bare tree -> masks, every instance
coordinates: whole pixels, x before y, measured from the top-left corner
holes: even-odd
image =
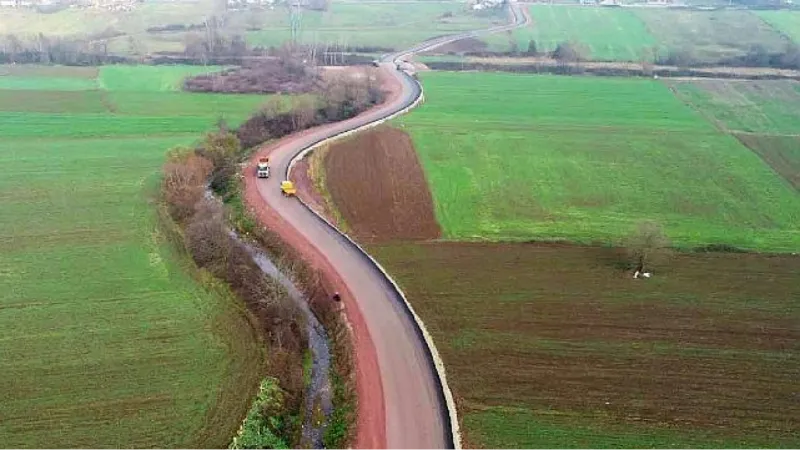
[[[183,39],[185,55],[193,58],[200,59],[204,64],[207,60],[209,55],[209,50],[207,44],[202,35],[195,33],[187,33]]]
[[[162,191],[170,213],[175,220],[181,222],[193,214],[196,203],[202,198],[205,187],[206,180],[212,170],[212,165],[210,161],[186,149],[176,149],[171,152],[163,168]]]
[[[537,45],[535,40],[531,39],[528,43],[528,46],[526,51],[526,55],[531,56],[535,56],[538,54],[538,50]]]
[[[645,272],[645,266],[653,263],[653,260],[665,253],[670,244],[669,240],[658,223],[651,221],[644,221],[639,223],[626,240],[626,246],[631,257],[636,267],[636,271],[640,273]]]
[[[694,48],[687,46],[688,47],[670,49],[666,56],[659,59],[659,63],[667,65],[673,65],[683,69],[689,68],[692,65],[697,61],[696,54]]]
[[[128,36],[127,42],[128,46],[128,50],[130,54],[143,58],[146,52],[146,49],[141,41],[132,36]]]
[[[642,70],[643,75],[648,76],[652,76],[654,68],[654,63],[658,54],[657,48],[653,47],[648,47],[641,50],[640,55],[640,62]]]
[[[284,101],[284,97],[278,93],[277,95],[271,96],[263,105],[260,110],[267,118],[272,118],[276,117],[281,113],[285,111]]]
[[[313,97],[302,95],[304,96],[292,96],[290,99],[293,127],[297,131],[305,129],[314,122],[317,110],[316,102]]]
[[[212,161],[215,167],[220,167],[225,165],[230,161],[237,157],[241,149],[241,145],[236,135],[226,130],[221,129],[215,132],[208,133],[203,142],[203,148],[205,153]]]
[[[578,62],[586,59],[588,52],[584,45],[576,41],[567,41],[558,44],[552,55],[554,59],[566,63]]]
[[[231,248],[231,239],[227,232],[222,216],[222,209],[211,200],[203,199],[196,204],[196,213],[186,227],[185,232],[185,241],[187,248],[198,266],[205,268],[217,275],[222,274],[226,268],[226,264]]]

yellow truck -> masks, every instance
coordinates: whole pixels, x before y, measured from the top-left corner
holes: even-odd
[[[284,196],[291,196],[295,195],[297,190],[292,181],[287,180],[281,182],[281,190]]]

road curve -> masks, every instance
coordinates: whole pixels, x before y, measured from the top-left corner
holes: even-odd
[[[376,356],[380,387],[372,393],[382,393],[383,415],[380,420],[385,428],[385,435],[379,439],[367,440],[370,446],[383,444],[391,448],[447,448],[460,447],[454,408],[441,371],[437,371],[433,356],[420,328],[409,310],[401,293],[375,263],[353,243],[296,198],[286,198],[280,192],[280,182],[288,177],[289,170],[297,156],[319,143],[352,131],[373,125],[410,108],[422,99],[422,88],[416,80],[396,68],[395,62],[414,53],[478,34],[507,30],[527,23],[527,15],[519,12],[516,5],[511,3],[514,24],[432,39],[405,51],[383,56],[380,61],[380,67],[402,87],[401,93],[379,106],[348,120],[312,129],[286,138],[258,152],[252,160],[269,153],[272,175],[269,179],[254,179],[254,173],[249,166],[245,173],[247,185],[254,183],[264,207],[277,216],[296,235],[309,243],[333,268],[346,286],[352,299],[344,299],[347,306],[355,305],[364,323]]]

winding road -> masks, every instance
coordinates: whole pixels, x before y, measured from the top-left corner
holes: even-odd
[[[251,165],[261,156],[269,154],[273,176],[267,179],[257,179],[249,166],[245,173],[248,205],[267,212],[258,215],[260,221],[280,224],[278,232],[284,237],[294,235],[292,246],[305,245],[306,250],[315,252],[333,270],[346,289],[341,290],[349,321],[354,322],[359,391],[359,426],[356,446],[402,448],[460,448],[460,440],[453,402],[433,348],[399,290],[385,273],[356,245],[298,199],[284,197],[280,190],[280,181],[288,178],[293,162],[319,143],[380,123],[413,107],[422,100],[422,86],[413,78],[396,68],[396,63],[407,56],[461,39],[485,33],[498,32],[525,25],[529,19],[513,1],[510,5],[514,21],[508,25],[432,39],[407,50],[382,57],[379,63],[383,71],[401,86],[400,93],[384,103],[352,119],[311,129],[288,137],[258,151],[251,161]],[[369,409],[364,404],[379,405]],[[251,194],[257,191],[258,199]]]

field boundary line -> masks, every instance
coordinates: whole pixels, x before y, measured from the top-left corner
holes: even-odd
[[[403,57],[422,51],[429,50],[445,44],[484,33],[488,34],[520,27],[528,24],[527,15],[518,13],[516,2],[511,1],[510,6],[514,23],[481,30],[471,31],[444,38],[434,38],[432,42],[419,44],[408,50],[383,56],[380,60],[395,65],[394,70],[411,82],[415,91],[413,100],[402,108],[374,121],[323,138],[307,146],[292,157],[284,175],[288,181],[296,164],[316,149],[368,129],[373,128],[407,113],[424,101],[424,91],[421,83],[398,66]],[[416,326],[416,331],[423,339],[428,350],[427,355],[433,367],[439,386],[439,394],[444,397],[449,424],[449,438],[454,449],[462,449],[462,440],[454,397],[447,381],[444,363],[431,335],[420,316],[416,312],[399,285],[382,265],[354,240],[298,196],[298,201],[315,216],[342,237],[375,267],[390,285],[412,319]]]

